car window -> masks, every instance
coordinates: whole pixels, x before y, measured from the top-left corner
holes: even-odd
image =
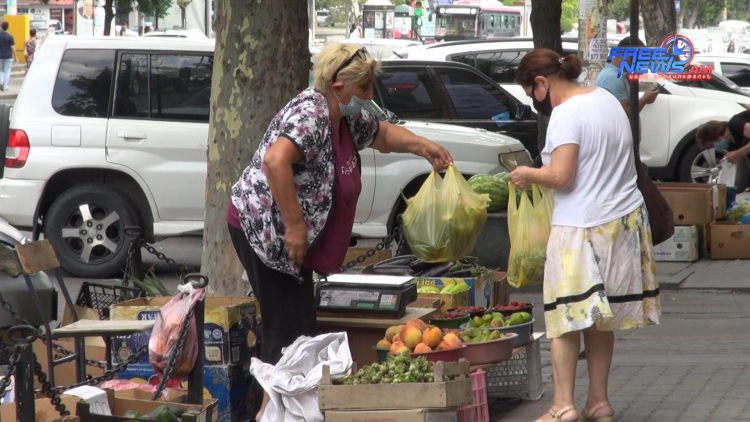
[[[463,69],[435,68],[451,99],[458,119],[490,119],[495,118],[503,120],[509,119],[509,101],[501,90],[475,73]]]
[[[498,51],[494,52],[482,53],[476,55],[476,68],[481,72],[493,80],[498,83],[515,83],[515,79],[520,61],[526,53],[526,51]]]
[[[385,68],[378,80],[379,89],[383,97],[383,107],[394,113],[400,118],[443,118],[443,113],[438,98],[438,92],[425,68]]]
[[[120,60],[117,81],[117,85],[113,115],[114,117],[135,118],[149,118],[148,71],[148,54],[142,54],[122,53]]]
[[[738,85],[742,87],[750,87],[750,65],[745,64],[741,63],[721,62],[722,74],[729,79]]]
[[[476,55],[474,54],[457,54],[459,55],[454,55],[450,56],[450,61],[458,62],[461,63],[466,64],[473,67],[476,67]]]
[[[66,116],[107,118],[107,115],[116,53],[112,50],[98,50],[70,49],[64,53],[56,79],[52,97],[52,107],[58,113]]]
[[[210,90],[213,67],[213,57],[201,55],[151,54],[150,85],[151,118],[161,119],[208,122],[209,118]]]

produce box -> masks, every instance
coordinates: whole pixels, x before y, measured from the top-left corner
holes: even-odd
[[[656,183],[656,185],[669,204],[673,212],[675,226],[707,225],[718,218],[723,217],[726,213],[726,186],[714,184],[670,183]]]
[[[445,311],[450,309],[463,306],[467,306],[471,303],[470,296],[471,291],[467,290],[468,291],[450,294],[442,294],[418,293],[418,299],[435,300],[439,300],[439,311]]]
[[[654,246],[654,257],[656,262],[691,262],[696,261],[706,253],[705,230],[704,226],[692,225],[694,226],[679,226],[675,227],[675,233],[670,239],[658,245]]]
[[[205,308],[204,342],[205,346],[204,366],[218,366],[248,362],[252,356],[255,337],[252,331],[256,320],[256,302],[250,298],[240,297],[207,297]],[[155,319],[161,307],[171,300],[171,297],[157,297],[153,298],[140,298],[113,305],[110,309],[110,320],[151,320]],[[111,346],[113,364],[118,364],[126,361],[128,357],[137,352],[142,346],[147,345],[151,334],[151,330],[130,335],[113,337]],[[148,355],[144,355],[139,359],[138,364],[149,364]]]
[[[216,399],[218,415],[212,420],[217,422],[243,421],[249,419],[255,402],[255,398],[245,378],[244,365],[237,365],[204,367],[204,398]],[[119,374],[119,378],[129,380],[143,384],[158,385],[160,379],[149,365],[132,364],[124,372]],[[187,377],[182,380],[173,380],[168,382],[167,386],[172,388],[187,389]]]
[[[75,416],[76,412],[76,404],[81,400],[77,397],[62,394],[60,397],[62,403],[72,415],[64,418],[56,410],[48,398],[40,398],[36,399],[34,404],[35,422],[55,422],[64,420],[66,422],[75,422],[78,418]],[[9,422],[18,420],[16,416],[16,403],[12,402],[0,405],[0,420]]]
[[[476,277],[464,278],[415,278],[414,280],[418,287],[429,285],[433,285],[439,288],[441,288],[449,284],[459,283],[463,282],[469,285],[470,289],[469,302],[470,303],[456,306],[462,306],[473,305],[481,307],[486,307],[492,297],[493,280],[493,276],[497,271],[486,269],[483,273]]]
[[[375,255],[366,259],[365,261],[357,265],[357,267],[362,267],[377,263],[392,257],[392,252],[388,249],[376,251]],[[371,248],[359,247],[350,247],[347,252],[344,262],[346,264],[358,258],[368,252]]]
[[[328,422],[425,422],[458,422],[457,411],[438,411],[426,409],[412,409],[410,410],[361,411],[331,411],[325,413],[325,421]]]
[[[492,300],[488,308],[493,307],[496,305],[507,305],[509,301],[509,286],[506,278],[507,273],[499,271],[493,275],[493,279]]]
[[[115,394],[114,390],[106,390],[108,398],[110,410],[113,415],[109,416],[93,413],[92,405],[84,401],[79,401],[76,406],[76,413],[82,422],[125,422],[137,420],[153,420],[144,418],[136,419],[122,416],[129,411],[135,411],[142,415],[146,415],[157,408],[163,405],[168,404],[170,408],[178,408],[186,412],[181,415],[180,420],[184,422],[216,422],[218,413],[217,408],[217,400],[205,399],[203,406],[197,406],[192,404],[170,403],[159,401],[152,401],[149,399],[126,398]],[[201,409],[195,413],[193,409]]]
[[[408,305],[408,307],[413,308],[422,308],[435,309],[439,309],[442,301],[438,298],[422,297],[418,297],[415,301]]]
[[[434,364],[434,382],[417,383],[385,384],[333,385],[330,374],[330,369],[327,365],[323,367],[323,373],[320,386],[318,387],[319,399],[319,407],[321,411],[344,410],[412,410],[417,403],[421,408],[438,409],[449,409],[472,403],[473,399],[472,382],[469,376],[470,365],[466,359],[460,361],[449,363],[438,362]],[[453,381],[443,381],[443,376],[458,376]]]
[[[716,221],[710,225],[711,258],[715,260],[722,259],[750,259],[750,226],[742,225],[729,222]]]

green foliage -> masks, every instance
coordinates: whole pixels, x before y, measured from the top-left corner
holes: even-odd
[[[578,23],[578,0],[563,0],[562,4],[561,25],[561,29],[565,31],[569,31],[573,29],[574,24]]]
[[[615,0],[607,5],[607,13],[609,19],[615,19],[618,21],[625,21],[629,19],[630,13],[630,0]]]
[[[145,292],[147,297],[170,296],[174,296],[174,294],[167,289],[161,280],[157,277],[152,269],[145,274],[144,280],[139,280],[131,275],[127,275],[128,278]]]

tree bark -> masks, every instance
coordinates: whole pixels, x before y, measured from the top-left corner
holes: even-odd
[[[589,10],[579,9],[579,55],[583,63],[582,85],[587,87],[594,86],[599,73],[603,68],[607,61],[608,50],[606,25],[607,19],[607,5],[605,0],[597,0]],[[593,43],[594,51],[590,50]]]
[[[104,6],[105,15],[104,22],[104,31],[103,35],[108,37],[111,33],[112,22],[114,18],[114,10],[113,12],[114,4],[114,0],[106,0]]]
[[[531,12],[529,19],[533,35],[534,48],[546,48],[554,51],[561,55],[563,54],[561,36],[562,0],[532,0]],[[538,151],[543,151],[546,141],[546,132],[549,121],[549,117],[537,113],[538,125]],[[535,161],[538,168],[542,165],[538,157],[532,157]]]
[[[660,46],[665,38],[676,33],[676,13],[674,0],[641,0],[641,13],[642,13],[646,36],[645,41],[648,46]]]
[[[206,193],[206,212],[203,239],[202,271],[210,280],[208,290],[211,295],[243,296],[250,285],[242,279],[243,271],[228,234],[226,212],[231,189],[255,152],[272,118],[287,102],[308,85],[309,62],[307,0],[223,0],[217,3],[216,45],[213,74]]]

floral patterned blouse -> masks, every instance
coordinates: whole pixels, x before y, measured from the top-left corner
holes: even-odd
[[[232,188],[232,201],[238,211],[241,225],[250,244],[259,257],[269,268],[299,277],[300,265],[290,259],[284,245],[285,226],[279,209],[272,196],[262,163],[267,149],[282,136],[294,142],[304,156],[304,162],[292,165],[298,200],[307,226],[308,245],[312,245],[321,233],[334,203],[333,197],[335,172],[335,163],[333,153],[333,128],[325,95],[313,88],[308,88],[293,99],[274,117],[249,165],[243,172],[239,180]],[[341,121],[348,123],[356,149],[361,150],[370,146],[376,138],[379,128],[379,121],[371,114],[364,110],[359,114],[345,118]]]

